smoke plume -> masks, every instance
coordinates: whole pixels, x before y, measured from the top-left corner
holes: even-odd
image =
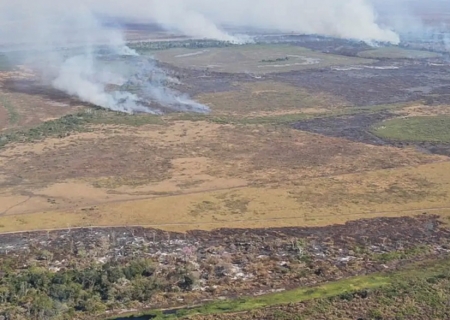
[[[7,51],[26,49],[28,53],[25,62],[36,67],[54,87],[84,100],[106,108],[128,112],[160,112],[157,103],[169,109],[208,112],[206,107],[167,87],[173,81],[150,60],[138,57],[136,52],[126,46],[122,32],[118,28],[106,27],[102,20],[106,17],[109,21],[155,23],[168,30],[194,37],[208,38],[240,43],[249,42],[249,37],[231,33],[229,27],[240,30],[248,28],[306,34],[314,34],[372,42],[387,42],[398,45],[401,34],[433,34],[434,27],[426,26],[423,18],[415,14],[419,4],[428,8],[433,7],[437,13],[450,6],[447,0],[345,0],[151,0],[34,0],[0,1],[0,50]],[[104,65],[99,49],[99,45],[111,55],[118,57],[126,56],[140,67],[124,63],[120,68]],[[116,84],[115,90],[108,89],[110,84]]]
[[[226,32],[224,26],[236,28],[253,28],[276,31],[319,35],[360,40],[368,43],[381,42],[396,44],[400,43],[400,36],[405,34],[424,35],[430,34],[437,26],[430,26],[426,20],[437,20],[446,12],[447,20],[450,15],[450,2],[446,0],[319,0],[159,0],[131,0],[124,2],[114,1],[113,5],[109,3],[104,6],[106,0],[90,0],[97,5],[97,10],[114,17],[119,16],[133,21],[154,22],[169,30],[195,37],[211,38],[239,43],[246,42],[248,38]],[[438,26],[448,28],[448,20],[445,26]],[[425,12],[429,17],[423,16]]]
[[[122,32],[116,28],[106,27],[97,16],[102,13],[93,9],[99,7],[90,1],[67,0],[63,2],[52,0],[37,0],[33,2],[26,0],[15,0],[14,2],[0,3],[0,44],[4,51],[10,51],[10,55],[16,56],[18,50],[25,53],[22,63],[30,65],[37,70],[47,82],[55,88],[77,97],[83,101],[113,110],[131,113],[140,112],[161,113],[161,109],[179,111],[208,112],[208,108],[192,100],[187,96],[165,86],[173,80],[150,59],[138,56],[136,52],[126,46]],[[115,59],[115,63],[104,63]],[[113,84],[115,89],[109,89]]]
[[[307,34],[316,34],[335,37],[356,39],[366,41],[381,41],[398,43],[399,39],[395,33],[388,29],[380,27],[376,22],[376,15],[371,6],[364,0],[347,0],[343,1],[327,0],[312,1],[308,0],[238,0],[230,1],[222,0],[218,1],[178,0],[172,2],[183,3],[188,12],[196,12],[208,17],[217,24],[229,25],[239,27],[248,27],[271,29],[283,32],[291,32]],[[168,24],[178,27],[174,19]]]

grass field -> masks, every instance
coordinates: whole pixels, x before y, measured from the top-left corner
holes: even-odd
[[[371,50],[363,51],[358,54],[359,57],[371,59],[379,59],[383,58],[388,59],[421,59],[439,57],[441,54],[432,52],[419,50],[410,50],[398,47],[383,47]]]
[[[337,111],[338,108],[348,105],[345,101],[329,94],[312,94],[303,89],[281,83],[267,81],[263,82],[236,85],[236,90],[220,93],[212,93],[199,95],[197,99],[211,107],[213,114],[220,115],[245,115],[246,117],[267,116],[273,116],[297,113],[314,114],[323,114],[329,111]]]
[[[26,82],[34,76],[29,70],[22,69],[18,69],[10,72],[0,71],[0,130],[1,134],[25,130],[33,128],[45,122],[62,117],[68,114],[74,113],[83,106],[79,104],[73,104],[73,102],[68,102],[67,96],[58,97],[54,97],[55,101],[44,91],[40,91],[36,87],[37,94],[28,94],[20,91],[16,92],[7,88],[3,88],[3,81],[9,81],[17,88],[21,88],[26,84],[18,85],[22,82]]]
[[[407,110],[408,105],[377,106],[368,108],[345,107],[345,102],[328,95],[315,95],[278,83],[241,84],[232,92],[202,95],[199,99],[212,105],[212,115],[175,114],[163,117],[148,115],[133,116],[93,109],[89,109],[39,124],[33,128],[3,133],[1,140],[3,147],[0,151],[0,231],[97,225],[156,225],[170,230],[211,229],[220,226],[255,226],[320,225],[376,215],[416,214],[421,208],[443,208],[442,213],[447,215],[449,170],[445,157],[423,154],[414,150],[371,146],[294,130],[287,125],[298,119],[387,110]]]
[[[106,125],[121,125],[134,127],[149,124],[162,124],[163,120],[159,117],[152,115],[146,115],[134,116],[117,112],[112,112],[105,110],[92,108],[73,114],[69,114],[58,119],[46,121],[29,129],[18,130],[8,133],[0,134],[0,147],[5,146],[10,143],[19,142],[31,142],[40,141],[47,138],[63,137],[75,133],[90,131],[89,125],[101,124]],[[10,116],[10,123],[18,123],[19,113],[14,109],[9,101],[1,98],[0,102],[4,101],[5,108],[7,109]]]
[[[184,49],[180,48],[154,52],[156,58],[162,61],[179,67],[183,67],[199,69],[209,69],[212,71],[233,73],[248,72],[259,74],[297,70],[335,66],[362,64],[370,64],[374,60],[341,56],[321,53],[300,47],[284,45],[245,45],[220,48],[200,49]]]
[[[386,170],[337,176],[330,178],[301,179],[279,186],[239,187],[239,183],[246,183],[246,181],[223,179],[215,182],[228,190],[207,191],[215,187],[206,181],[197,186],[190,186],[186,194],[175,191],[168,180],[154,187],[154,195],[145,195],[145,191],[149,192],[149,187],[133,188],[136,194],[132,196],[118,192],[114,193],[75,183],[57,184],[51,187],[33,190],[42,197],[24,197],[15,201],[19,203],[26,202],[22,207],[19,205],[0,216],[1,231],[9,231],[48,228],[62,228],[79,226],[138,225],[152,226],[170,230],[211,229],[219,227],[231,227],[308,226],[328,225],[356,219],[383,216],[414,215],[426,212],[450,217],[450,190],[449,181],[450,163],[445,162],[419,166],[420,167]],[[46,199],[55,199],[59,203],[74,203],[70,209],[51,210],[51,205],[46,203]],[[18,214],[31,207],[35,210],[40,207],[44,209],[26,214]],[[70,190],[72,198],[64,194]],[[3,203],[7,204],[7,198],[2,197]],[[79,198],[73,197],[75,190]],[[108,200],[112,195],[115,201]],[[118,190],[127,191],[126,187]]]
[[[272,226],[321,225],[374,216],[414,215],[427,208],[445,215],[449,214],[449,164],[446,157],[425,154],[411,149],[401,149],[385,146],[374,146],[295,130],[289,125],[300,119],[385,111],[414,113],[410,104],[385,105],[355,108],[346,106],[346,102],[329,94],[313,93],[277,82],[261,82],[250,84],[236,84],[232,91],[199,95],[198,99],[212,106],[211,115],[175,114],[160,117],[149,115],[133,116],[91,108],[75,112],[59,107],[45,109],[45,100],[21,94],[6,93],[4,99],[13,106],[18,115],[17,129],[10,129],[0,134],[0,231],[7,231],[99,225],[145,225],[177,230],[208,229],[219,227],[268,227]],[[35,101],[36,113],[28,114],[24,106]],[[48,118],[55,110],[55,119],[45,119],[45,110]],[[68,112],[73,114],[57,116],[56,112]]]
[[[375,134],[380,137],[394,140],[407,141],[417,141],[440,142],[446,143],[450,142],[450,116],[446,115],[440,116],[425,116],[419,117],[397,118],[379,124],[374,127],[372,131]]]
[[[206,71],[261,74],[322,68],[302,75],[323,77],[326,67],[372,63],[381,58],[426,58],[429,53],[395,48],[381,48],[364,52],[360,58],[327,54],[293,46],[277,45],[217,46],[197,49],[177,48],[165,49],[161,43],[146,51],[169,65],[205,70],[200,72],[171,70],[189,86],[188,92],[200,92],[199,87],[206,82],[218,80],[219,86],[208,86],[208,91],[192,98],[211,107],[211,114],[176,113],[159,116],[144,114],[130,115],[93,108],[33,80],[33,74],[22,68],[3,73],[0,56],[0,233],[40,230],[61,268],[80,268],[92,243],[100,250],[88,254],[97,264],[101,255],[111,257],[118,255],[115,247],[102,248],[103,238],[116,247],[115,231],[109,227],[146,227],[179,232],[233,228],[313,227],[342,224],[353,220],[400,216],[398,229],[385,219],[359,221],[357,226],[307,230],[308,236],[294,230],[254,230],[259,250],[273,251],[266,261],[263,254],[241,251],[240,245],[232,249],[230,240],[239,230],[221,230],[217,236],[192,232],[208,240],[205,251],[225,259],[224,249],[235,255],[226,262],[249,277],[241,278],[218,272],[205,256],[198,256],[218,282],[203,282],[205,273],[193,263],[192,282],[203,283],[199,290],[189,284],[190,295],[154,295],[155,300],[173,298],[174,303],[154,304],[148,297],[136,303],[115,304],[123,298],[105,299],[102,284],[100,311],[134,310],[141,307],[162,307],[209,301],[214,302],[165,314],[163,310],[156,311],[157,319],[173,319],[188,316],[192,319],[219,320],[230,318],[282,320],[305,317],[334,319],[350,317],[349,311],[364,310],[364,319],[411,319],[414,314],[440,316],[448,310],[449,261],[419,263],[404,269],[412,260],[443,258],[447,247],[446,231],[437,219],[450,226],[450,159],[424,147],[381,140],[373,135],[392,140],[450,143],[450,113],[448,106],[418,101],[383,105],[371,105],[384,100],[370,100],[364,107],[365,92],[353,92],[351,86],[364,82],[368,89],[379,78],[369,75],[369,69],[347,71],[358,80],[341,88],[345,70],[332,70],[332,88],[308,83],[309,90],[293,85],[302,83],[294,73],[261,76],[227,75],[221,83],[219,74]],[[155,234],[153,244],[157,255],[178,252],[168,265],[155,255],[155,275],[167,270],[167,284],[161,292],[173,293],[188,273],[168,276],[174,270],[191,268],[189,261],[179,259],[185,251],[173,248],[170,234],[165,243],[157,243]],[[50,260],[41,260],[40,243],[28,251],[29,261],[18,254],[16,267],[42,265],[51,268]],[[69,258],[48,230],[65,229],[73,238],[69,245],[65,230],[58,235],[70,248]],[[136,228],[130,228],[129,252],[121,252],[122,257],[135,257]],[[303,249],[323,245],[323,255],[303,254]],[[265,241],[269,232],[277,244],[281,232],[286,232],[282,247]],[[16,237],[25,239],[22,234],[3,236],[15,246]],[[242,294],[253,295],[235,300],[222,300],[218,297],[234,297]],[[353,277],[385,269],[393,272]],[[149,269],[127,280],[147,277]],[[152,254],[146,239],[143,255]],[[304,286],[291,291],[274,291],[292,288],[295,284]],[[248,267],[249,257],[256,261],[254,269]],[[440,314],[425,309],[429,305],[439,310]],[[136,288],[139,282],[128,282],[128,288]],[[312,278],[295,274],[297,268]],[[128,290],[118,282],[114,289]],[[31,235],[26,240],[33,244],[37,239]],[[87,229],[72,234],[74,227]],[[225,237],[230,250],[222,248]],[[6,254],[13,254],[7,241]],[[44,291],[51,295],[53,287],[48,287]],[[256,292],[276,292],[261,296]],[[330,268],[322,271],[324,261]],[[87,248],[83,255],[80,242]],[[76,310],[84,306],[72,304]],[[356,230],[353,237],[347,231]]]

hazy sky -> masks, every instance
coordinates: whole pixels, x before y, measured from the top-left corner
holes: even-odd
[[[73,36],[72,30],[76,30],[89,40],[94,41],[104,37],[107,30],[98,27],[97,15],[105,15],[113,17],[127,17],[130,21],[155,22],[167,29],[176,31],[190,36],[205,37],[226,40],[236,40],[232,36],[223,31],[220,26],[224,24],[240,27],[253,27],[277,29],[281,31],[314,34],[357,39],[367,41],[379,41],[398,42],[398,36],[388,28],[377,24],[377,15],[371,2],[367,0],[216,0],[79,0],[34,0],[16,0],[0,2],[0,38],[12,40],[46,40],[50,38],[58,39]],[[370,0],[377,2],[378,6],[386,1]],[[385,2],[392,6],[393,1]],[[113,35],[106,35],[109,39]]]

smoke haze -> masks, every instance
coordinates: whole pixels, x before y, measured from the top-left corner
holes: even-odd
[[[141,100],[136,94],[119,90],[110,93],[105,89],[108,83],[133,83],[145,88],[142,93],[149,99],[175,110],[189,110],[207,112],[207,108],[164,86],[170,79],[152,62],[145,59],[139,60],[142,67],[133,74],[128,69],[112,70],[102,67],[96,49],[99,44],[106,46],[110,52],[116,55],[137,56],[136,52],[126,46],[122,32],[116,28],[106,27],[99,17],[135,22],[156,23],[165,29],[189,36],[241,43],[249,41],[249,37],[229,33],[224,26],[244,29],[247,27],[305,34],[314,34],[372,42],[384,42],[398,44],[400,40],[399,33],[414,32],[418,33],[427,30],[421,17],[415,14],[421,2],[410,0],[215,0],[63,0],[2,0],[0,4],[0,44],[6,50],[13,45],[35,50],[27,59],[27,63],[34,64],[55,88],[76,96],[83,100],[106,108],[128,112],[160,112]],[[441,0],[427,0],[425,6],[435,8],[436,13],[445,8],[449,9],[450,2]],[[75,55],[59,49],[73,46],[79,51]],[[159,76],[149,78],[142,70]]]
[[[241,42],[246,40],[239,36],[231,35],[223,31],[220,26],[226,25],[236,27],[248,27],[277,30],[283,32],[291,32],[309,34],[316,34],[335,37],[356,39],[369,42],[374,41],[398,43],[400,38],[391,29],[377,25],[377,16],[371,4],[365,0],[345,0],[341,1],[331,0],[217,0],[132,0],[125,3],[119,3],[119,8],[115,6],[105,6],[103,12],[113,16],[119,13],[122,17],[155,22],[169,30],[177,31],[189,36],[212,38],[228,41]],[[95,1],[98,6],[103,6],[99,1]]]
[[[66,0],[62,2],[54,0],[39,0],[32,2],[25,0],[15,0],[14,3],[0,3],[0,44],[6,52],[10,51],[9,55],[15,55],[18,48],[27,50],[22,62],[38,70],[44,80],[57,89],[77,97],[83,101],[116,111],[131,113],[140,112],[161,113],[161,108],[178,111],[208,112],[208,108],[192,100],[187,96],[165,87],[172,80],[150,59],[140,56],[133,50],[126,46],[121,30],[107,27],[98,19],[99,11],[93,10],[99,6],[89,1]],[[119,61],[115,67],[104,63],[105,58]],[[115,90],[106,90],[112,84],[116,85]],[[125,84],[132,85],[133,92],[129,91]],[[122,63],[129,60],[135,64]]]

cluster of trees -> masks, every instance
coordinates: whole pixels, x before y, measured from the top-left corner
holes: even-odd
[[[289,56],[288,58],[287,56],[283,58],[269,59],[265,59],[261,60],[261,62],[266,63],[280,62],[284,61],[288,61],[289,60]]]
[[[158,292],[191,291],[194,284],[194,277],[190,272],[187,265],[182,265],[172,270],[157,270],[156,263],[148,259],[139,259],[121,265],[117,263],[107,263],[103,265],[94,264],[81,270],[74,268],[52,272],[46,268],[32,267],[17,272],[10,269],[0,271],[3,275],[0,279],[0,319],[71,319],[103,313],[107,310],[121,309],[134,305],[148,303],[152,296]]]
[[[208,48],[218,48],[227,47],[233,45],[232,43],[223,41],[211,40],[190,40],[188,41],[171,41],[151,42],[147,42],[135,43],[128,45],[133,49],[140,51],[144,51],[163,50],[175,48],[197,49]]]

